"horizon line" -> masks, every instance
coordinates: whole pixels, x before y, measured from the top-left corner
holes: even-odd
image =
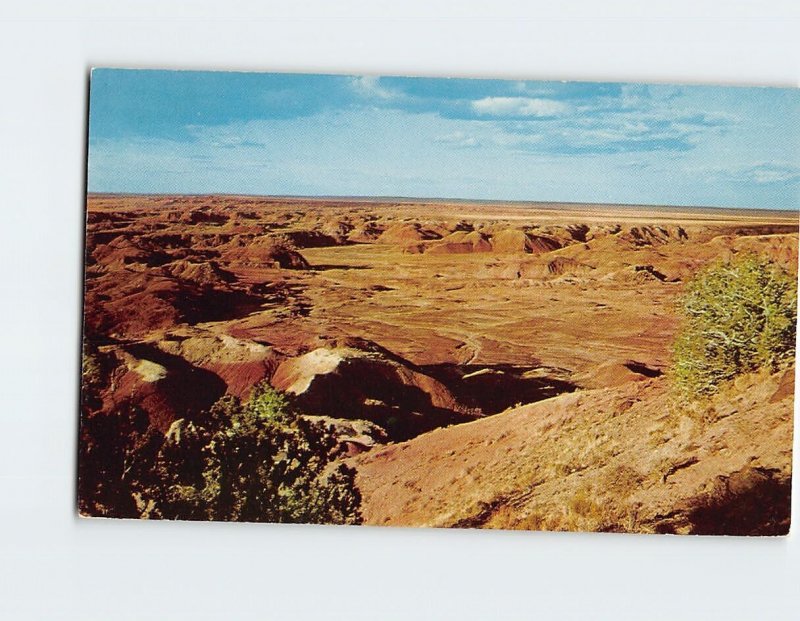
[[[800,206],[783,208],[767,207],[737,207],[714,205],[696,205],[657,203],[629,203],[561,201],[551,200],[491,199],[444,197],[403,196],[381,195],[304,195],[282,194],[259,194],[228,192],[132,192],[98,191],[86,191],[87,198],[93,195],[159,197],[179,196],[198,197],[235,197],[323,201],[329,200],[375,202],[399,201],[413,204],[425,202],[443,203],[452,202],[484,204],[524,205],[581,206],[599,206],[629,208],[668,208],[771,212],[791,212],[800,213]]]

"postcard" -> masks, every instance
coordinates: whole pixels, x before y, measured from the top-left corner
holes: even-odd
[[[782,535],[790,528],[800,184],[800,91],[794,89],[681,85],[108,69],[91,72],[78,484],[78,512],[91,517],[535,530],[731,535]]]

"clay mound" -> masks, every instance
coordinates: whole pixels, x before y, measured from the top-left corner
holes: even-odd
[[[470,232],[475,230],[475,226],[473,223],[466,220],[460,220],[457,222],[448,224],[447,229],[451,232]]]
[[[461,230],[457,230],[445,236],[441,239],[441,243],[464,243],[467,234],[471,231]]]
[[[194,283],[203,287],[224,287],[235,280],[233,274],[221,268],[216,261],[212,261],[200,263],[191,262],[186,260],[178,260],[163,266],[162,270],[165,275],[170,276]]]
[[[458,231],[445,237],[439,242],[430,246],[428,252],[431,254],[463,254],[479,252],[491,252],[492,246],[487,236],[477,231],[468,232]]]
[[[545,263],[531,261],[531,262],[520,264],[519,271],[521,277],[528,278],[546,279],[565,276],[570,277],[582,276],[591,273],[594,269],[593,267],[584,263],[578,261],[570,257],[559,256]]]
[[[87,225],[90,227],[101,224],[110,224],[127,221],[126,217],[120,214],[109,212],[88,211],[87,216]]]
[[[353,243],[371,243],[377,240],[385,230],[374,222],[369,221],[360,225],[356,225],[347,236],[347,240]]]
[[[192,336],[187,338],[175,337],[158,342],[157,347],[163,352],[180,357],[196,367],[212,372],[225,382],[227,393],[243,399],[248,397],[253,386],[262,380],[269,379],[275,372],[283,357],[270,346],[247,340],[239,339],[224,334],[213,336],[204,335]]]
[[[87,254],[98,264],[108,269],[120,269],[135,263],[146,264],[151,257],[151,253],[141,248],[125,235],[118,235],[106,243],[102,243],[102,238],[96,236],[87,238]]]
[[[281,237],[264,235],[251,238],[247,236],[239,236],[233,239],[224,254],[226,259],[242,265],[251,266],[291,269],[309,269],[310,265],[302,255],[294,249],[293,244],[288,240]]]
[[[428,253],[434,255],[467,254],[475,252],[475,248],[472,244],[463,242],[459,243],[453,242],[446,242],[448,243],[437,244],[429,248]],[[489,245],[489,248],[481,251],[488,251],[492,248]],[[425,246],[417,246],[417,248],[425,248]]]
[[[435,239],[440,239],[454,231],[451,224],[444,222],[432,222],[428,221],[423,224],[423,228],[426,234],[434,236]]]
[[[667,282],[677,282],[680,278],[668,276],[657,269],[652,265],[633,265],[618,271],[614,272],[608,274],[607,278],[621,282],[630,283]]]
[[[124,231],[111,230],[109,231],[103,231],[87,232],[86,241],[87,248],[93,250],[100,246],[107,244],[116,238],[124,235]]]
[[[398,223],[390,226],[377,238],[377,242],[385,244],[406,245],[416,242],[438,239],[442,237],[441,233],[424,226],[418,223]]]
[[[575,275],[590,272],[593,268],[590,266],[579,262],[574,259],[567,257],[557,257],[547,263],[547,270],[548,274],[557,276],[566,274]]]
[[[203,249],[216,253],[219,248],[229,244],[234,237],[238,234],[242,234],[243,227],[236,227],[228,230],[228,232],[222,233],[218,232],[197,234],[192,236],[192,250]]]
[[[768,257],[781,265],[792,273],[796,272],[798,267],[798,244],[796,235],[775,234],[773,235],[740,237],[735,240],[731,247],[738,252],[748,252]]]
[[[153,270],[122,270],[87,280],[85,303],[85,326],[88,334],[104,334],[118,338],[142,338],[148,334],[183,323],[191,325],[207,321],[217,321],[246,314],[259,308],[264,301],[261,297],[227,285],[217,286],[216,276],[212,276],[213,284],[201,284],[178,277],[161,275]],[[183,268],[195,271],[190,265]]]
[[[573,240],[583,243],[593,239],[594,235],[590,232],[590,228],[588,225],[581,223],[582,224],[569,225],[566,227],[566,231]]]
[[[529,234],[537,235],[546,237],[556,241],[562,247],[570,245],[576,242],[584,243],[593,237],[589,232],[589,227],[585,225],[579,224],[566,226],[560,225],[536,226],[531,229],[526,229]]]
[[[226,214],[203,210],[193,210],[183,214],[180,218],[181,222],[192,225],[199,224],[223,225],[229,221],[230,217]]]
[[[674,241],[679,241],[689,239],[686,231],[680,226],[634,226],[618,234],[618,239],[627,243],[635,247],[639,247],[657,245],[662,245]]]
[[[137,243],[140,247],[149,252],[169,250],[186,250],[192,248],[193,244],[193,236],[187,233],[157,232],[140,236],[137,240]]]
[[[426,252],[429,248],[428,244],[422,243],[417,244],[413,244],[406,246],[401,251],[406,254],[422,254]]]
[[[85,299],[85,323],[87,332],[91,334],[107,334],[113,336],[140,336],[159,329],[170,327],[182,322],[184,316],[174,302],[182,298],[183,289],[180,283],[174,279],[162,277],[153,277],[144,273],[128,272],[120,279],[107,276],[87,283]]]
[[[633,381],[643,381],[647,379],[662,376],[662,371],[653,366],[632,360],[614,361],[605,362],[589,373],[576,378],[583,386],[591,388],[605,388],[618,386]]]
[[[260,217],[256,211],[243,209],[235,212],[234,216],[236,220],[240,222],[243,221],[257,220]]]
[[[146,412],[151,427],[164,434],[174,421],[181,418],[191,419],[207,409],[225,393],[225,383],[213,373],[193,366],[181,358],[167,354],[149,345],[137,344],[113,350],[119,364],[109,388],[102,396],[103,402],[102,410],[111,414],[123,408],[134,406]]]
[[[354,230],[354,226],[349,222],[341,220],[328,220],[322,225],[320,229],[322,233],[335,239],[339,245],[346,242],[349,234]]]
[[[470,420],[475,417],[459,404],[454,396],[441,382],[419,371],[398,357],[390,358],[382,353],[346,347],[321,347],[301,356],[283,361],[270,381],[275,388],[295,396],[298,407],[307,413],[349,419],[366,419],[381,425],[393,440],[409,438],[439,426]]]
[[[336,246],[342,244],[338,238],[320,231],[310,230],[299,230],[295,231],[289,231],[284,234],[289,239],[292,244],[298,248],[315,248]]]
[[[560,248],[561,244],[557,241],[548,237],[530,234],[518,229],[505,229],[494,234],[491,241],[493,251],[499,253],[518,253],[541,254]]]
[[[303,353],[308,353],[308,351],[322,347],[330,349],[344,348],[353,349],[366,353],[373,354],[404,366],[414,366],[407,360],[375,342],[362,337],[346,335],[348,336],[321,336],[316,339],[305,349]],[[383,290],[382,286],[378,285],[378,290]]]

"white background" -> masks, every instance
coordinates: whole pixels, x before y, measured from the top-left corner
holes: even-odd
[[[76,519],[74,500],[87,76],[91,65],[562,79],[617,80],[795,86],[800,78],[800,11],[794,2],[653,2],[631,1],[578,2],[558,9],[550,2],[242,2],[13,2],[0,7],[0,207],[0,328],[0,616],[10,619],[638,619],[800,619],[800,545],[797,534],[778,540],[211,524],[126,522]]]

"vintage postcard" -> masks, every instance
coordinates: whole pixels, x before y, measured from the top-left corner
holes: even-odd
[[[91,75],[82,382],[78,476],[78,509],[83,516],[165,519],[687,534],[781,535],[790,523],[800,182],[800,98],[796,89],[358,76],[98,69]]]

